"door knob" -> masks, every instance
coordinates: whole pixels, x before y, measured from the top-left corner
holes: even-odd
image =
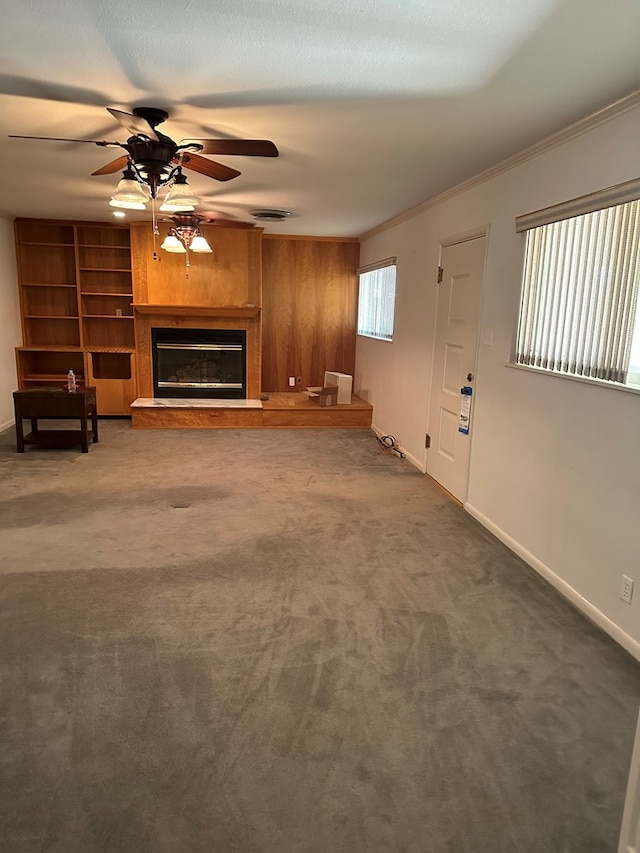
[[[472,373],[468,373],[467,376],[467,380],[468,382],[472,382],[474,377]]]

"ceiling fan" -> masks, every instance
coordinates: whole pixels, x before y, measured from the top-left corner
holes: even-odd
[[[184,253],[188,255],[189,251],[200,253],[211,253],[211,249],[199,227],[202,224],[215,225],[230,228],[253,229],[255,224],[221,218],[213,213],[206,213],[201,215],[192,213],[177,213],[164,220],[173,222],[161,246],[164,250],[173,253]],[[189,261],[187,256],[187,266],[189,266]]]
[[[155,128],[170,116],[165,110],[152,107],[135,107],[131,114],[108,106],[108,111],[130,135],[126,142],[9,135],[12,138],[49,140],[96,144],[101,147],[119,147],[128,152],[91,173],[97,175],[110,174],[129,167],[134,171],[138,180],[148,186],[151,199],[156,198],[158,189],[182,174],[182,168],[189,169],[219,181],[228,181],[240,175],[240,171],[200,155],[207,154],[276,157],[280,155],[275,144],[268,140],[232,139],[185,139],[178,143]]]

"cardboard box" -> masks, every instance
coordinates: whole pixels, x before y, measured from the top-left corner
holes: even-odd
[[[352,377],[351,375],[330,371],[325,371],[323,385],[326,387],[332,387],[337,386],[337,404],[350,404],[352,392]]]
[[[316,402],[321,406],[331,406],[336,405],[338,396],[338,386],[316,386],[307,388],[307,393],[311,402]]]

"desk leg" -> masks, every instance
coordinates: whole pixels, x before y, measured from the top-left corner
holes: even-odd
[[[17,453],[24,453],[25,448],[24,443],[23,420],[17,404],[16,403],[15,410],[16,441],[17,447]]]
[[[32,431],[34,435],[37,434],[38,430],[38,419],[34,417],[30,418],[31,426]]]
[[[93,410],[91,415],[92,419],[93,439],[93,443],[95,444],[99,442],[98,433],[98,425],[97,406]]]
[[[81,441],[83,453],[88,453],[88,432],[87,434],[88,424],[87,414],[86,410],[83,410],[80,416],[81,425],[82,441]]]

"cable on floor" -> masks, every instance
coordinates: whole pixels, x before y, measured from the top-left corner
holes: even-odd
[[[387,435],[383,436],[378,436],[377,439],[382,451],[387,454],[395,455],[402,459],[406,458],[405,454],[400,449],[394,436],[392,435]]]

